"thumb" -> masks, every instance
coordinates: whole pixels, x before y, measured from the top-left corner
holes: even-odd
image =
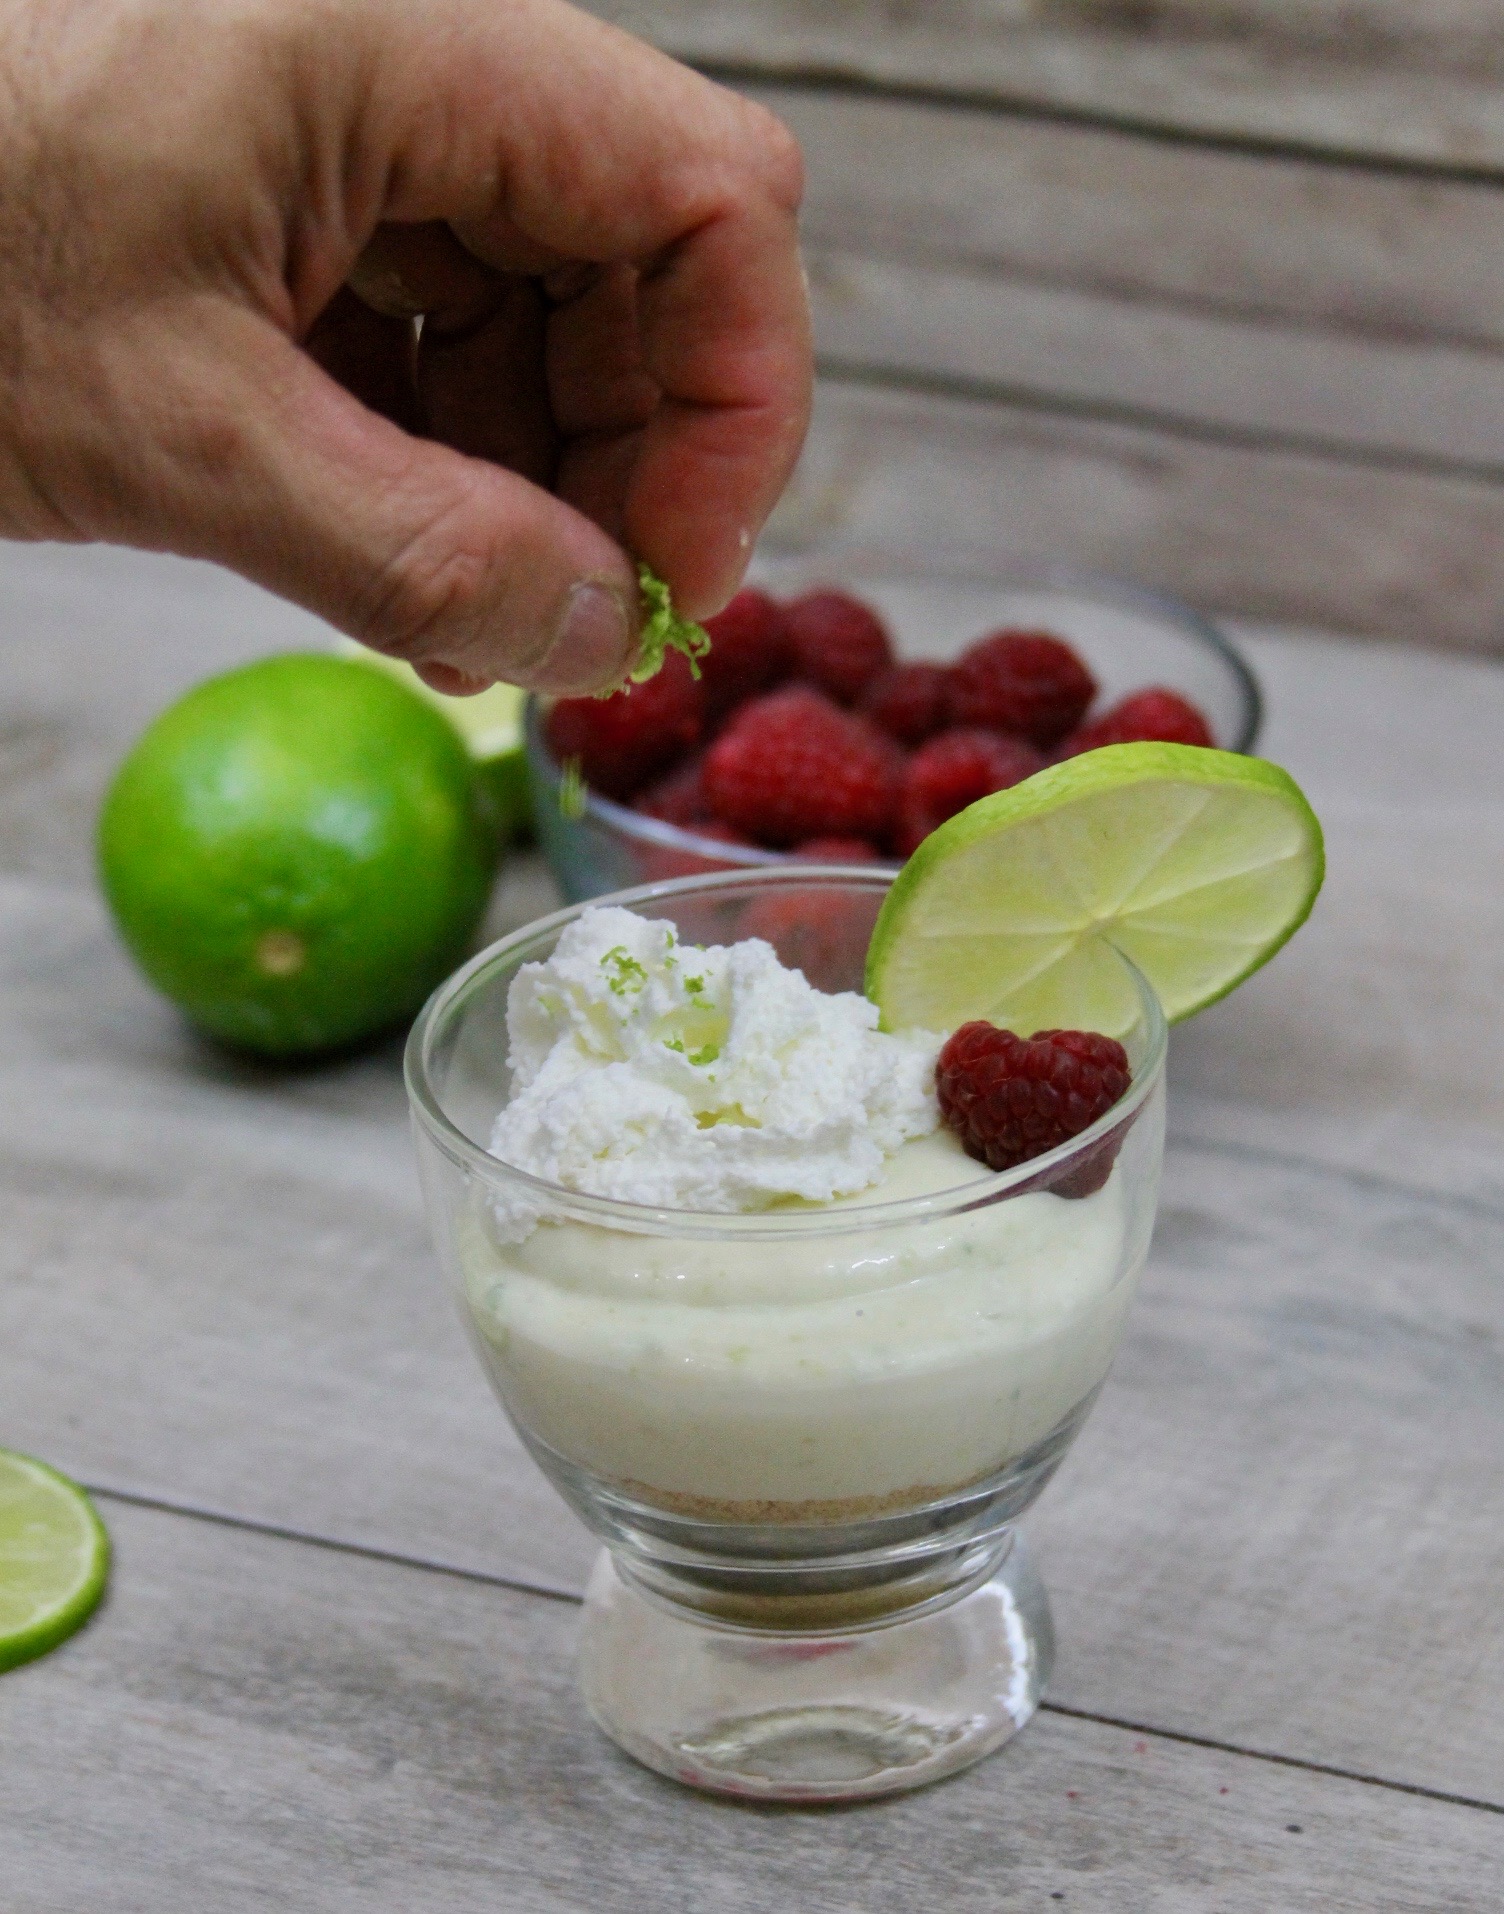
[[[635,650],[640,617],[636,571],[621,548],[587,517],[514,472],[410,435],[351,396],[272,323],[232,305],[167,360],[176,371],[152,454],[163,467],[143,488],[157,522],[142,540],[218,561],[321,615],[347,634],[414,665],[442,689],[471,689],[500,678],[548,693],[585,693],[621,679]]]

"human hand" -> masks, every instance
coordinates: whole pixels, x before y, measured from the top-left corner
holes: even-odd
[[[802,176],[796,145],[770,115],[556,0],[152,0],[0,0],[0,536],[122,542],[216,560],[311,608],[345,631],[415,663],[436,688],[463,691],[500,677],[553,692],[585,691],[620,678],[636,640],[638,556],[669,581],[688,616],[706,616],[728,598],[799,450],[808,413],[811,350],[795,223]]]

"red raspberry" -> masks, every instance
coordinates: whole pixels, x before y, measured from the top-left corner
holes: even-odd
[[[550,710],[546,724],[546,739],[559,763],[578,758],[583,779],[592,788],[617,801],[628,801],[656,774],[699,741],[704,723],[704,702],[701,688],[682,653],[669,653],[660,672],[642,684],[629,685],[605,698],[585,697],[559,700]]]
[[[703,790],[703,756],[696,754],[683,762],[642,792],[634,801],[633,808],[641,813],[680,827],[692,828],[709,820],[710,814]]]
[[[865,721],[838,708],[812,689],[795,685],[742,706],[705,756],[704,786],[711,809],[725,823],[776,849],[817,836],[884,837],[892,821],[901,773],[901,756],[890,740]]]
[[[759,937],[772,944],[783,965],[800,970],[814,988],[831,993],[862,990],[867,949],[880,903],[878,896],[814,883],[807,888],[769,891],[751,901],[743,911],[734,933],[740,938]]]
[[[950,716],[956,725],[980,726],[1019,735],[1043,748],[1055,743],[1081,721],[1097,689],[1094,678],[1074,651],[1060,639],[1044,631],[1003,630],[977,641],[953,664],[950,675]]]
[[[1209,747],[1216,743],[1209,725],[1199,709],[1179,694],[1167,687],[1153,686],[1135,693],[1065,738],[1056,753],[1061,758],[1108,745],[1144,741],[1157,741]]]
[[[712,648],[700,664],[708,714],[712,722],[749,698],[771,688],[787,676],[793,667],[793,647],[780,606],[767,594],[751,587],[738,593],[720,614],[706,621],[705,628],[712,640]]]
[[[858,701],[859,710],[904,745],[913,748],[945,727],[949,712],[949,670],[941,665],[921,661],[896,664],[868,682]]]
[[[879,854],[875,847],[865,839],[853,837],[824,836],[807,840],[794,848],[793,855],[803,860],[834,864],[847,863],[864,863],[877,861]]]
[[[1094,1032],[1043,1030],[1027,1040],[982,1020],[960,1026],[941,1049],[935,1071],[941,1115],[970,1155],[994,1170],[1006,1170],[1047,1152],[1089,1128],[1124,1095],[1132,1079],[1123,1045]],[[1111,1149],[1094,1148],[1056,1187],[1065,1195],[1086,1196],[1105,1182],[1122,1139],[1121,1132],[1104,1140]]]
[[[931,831],[981,797],[1012,786],[1042,768],[1045,758],[1025,741],[984,730],[953,729],[929,741],[909,760],[900,797],[894,849],[906,858]]]
[[[862,602],[839,591],[823,590],[801,597],[784,608],[784,622],[793,646],[796,672],[841,704],[851,704],[874,677],[895,663],[890,635],[876,614]]]

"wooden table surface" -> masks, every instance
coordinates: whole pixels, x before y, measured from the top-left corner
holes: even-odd
[[[959,0],[588,0],[604,13],[765,101],[802,140],[809,176],[804,225],[825,394],[803,473],[780,514],[781,536],[955,543],[1087,562],[1250,617],[1504,653],[1504,36],[1495,0]]]
[[[571,1642],[590,1543],[511,1438],[454,1321],[427,1248],[394,1048],[303,1074],[262,1071],[201,1046],[134,974],[113,939],[90,878],[89,826],[107,770],[151,711],[213,667],[325,636],[312,620],[207,567],[113,551],[0,547],[0,1188],[0,1443],[44,1455],[93,1487],[118,1549],[110,1600],[87,1630],[55,1655],[0,1678],[0,1908],[7,1914],[710,1909],[756,1914],[957,1909],[1495,1911],[1504,1892],[1504,1024],[1504,670],[1495,664],[1287,631],[1242,630],[1271,702],[1266,749],[1303,779],[1330,830],[1331,881],[1308,930],[1266,973],[1175,1037],[1167,1190],[1153,1257],[1120,1360],[1092,1423],[1028,1525],[1055,1601],[1063,1652],[1044,1712],[1014,1746],[957,1779],[900,1802],[824,1814],[748,1809],[688,1795],[623,1758],[590,1725],[572,1691]],[[498,928],[548,903],[547,877],[520,860],[497,895]]]

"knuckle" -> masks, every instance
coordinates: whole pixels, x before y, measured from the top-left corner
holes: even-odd
[[[495,596],[496,566],[492,541],[464,511],[449,505],[437,511],[383,563],[359,613],[357,636],[377,649],[415,664],[435,661],[456,664],[475,651]]]

